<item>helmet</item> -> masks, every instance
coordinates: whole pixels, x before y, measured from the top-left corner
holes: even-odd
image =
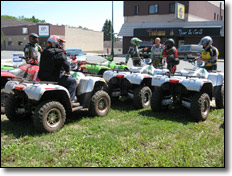
[[[66,41],[60,37],[55,35],[49,37],[47,42],[51,44],[52,46],[52,47],[56,48],[60,48],[63,49],[64,48],[64,44]]]
[[[138,46],[137,42],[141,42],[143,41],[138,38],[135,37],[131,39],[131,44]]]
[[[34,44],[39,42],[38,41],[39,36],[35,33],[33,33],[29,34],[29,35],[28,39],[29,37],[29,42]]]
[[[203,45],[204,50],[207,50],[210,46],[211,45],[213,44],[213,41],[211,37],[210,36],[206,36],[202,38],[198,45],[202,45],[207,44],[207,45],[205,48]]]
[[[175,45],[175,41],[174,40],[170,38],[171,39],[166,40],[164,44],[169,50],[171,48]]]

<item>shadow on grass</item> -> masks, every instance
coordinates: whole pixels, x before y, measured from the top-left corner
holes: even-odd
[[[32,136],[32,137],[36,136],[40,136],[41,134],[45,134],[47,133],[42,133],[36,130],[34,127],[32,119],[25,120],[18,122],[12,122],[8,120],[2,120],[2,117],[1,120],[1,133],[3,133],[6,135],[12,135],[16,138],[18,138],[26,136]],[[88,111],[84,110],[82,111],[78,111],[71,114],[66,118],[66,121],[64,125],[75,122],[79,122],[82,119],[88,117],[90,117],[88,113]]]

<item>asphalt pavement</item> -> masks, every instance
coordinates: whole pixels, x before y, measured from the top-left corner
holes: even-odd
[[[23,52],[21,51],[1,51],[1,63],[4,64],[8,65],[12,65],[13,54],[23,54]],[[96,63],[98,63],[106,61],[104,57],[98,56],[97,54],[87,53],[86,58],[87,58],[87,62]],[[177,71],[186,68],[193,68],[194,66],[190,63],[186,61],[180,60],[180,64],[177,67]],[[218,71],[224,72],[224,60],[222,60],[220,59],[217,65],[218,65]],[[115,57],[114,60],[117,63],[121,62],[125,62],[125,56],[121,57]],[[127,65],[130,67],[132,66],[132,60],[130,59]]]

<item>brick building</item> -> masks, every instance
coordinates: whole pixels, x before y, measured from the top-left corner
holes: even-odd
[[[30,22],[22,21],[18,21],[10,19],[1,19],[1,29],[5,36],[5,41],[1,44],[1,49],[10,50],[18,50],[22,51],[28,41],[28,34],[32,33],[36,33],[40,36],[39,43],[42,47],[46,47],[47,40],[50,35],[58,35],[66,40],[65,48],[81,48],[84,52],[88,52],[103,53],[104,49],[103,36],[104,38],[103,32],[94,31],[90,30],[85,30],[77,28],[71,28],[63,25],[61,26],[49,24],[42,24]]]
[[[149,41],[156,38],[156,37],[160,37],[163,42],[169,38],[174,38],[177,48],[184,44],[195,44],[199,43],[200,39],[204,36],[208,35],[212,37],[214,41],[214,45],[218,48],[220,53],[220,57],[224,57],[224,4],[220,3],[217,1],[124,1],[124,23],[120,29],[119,36],[123,36],[123,53],[126,54],[130,45],[130,39],[133,37],[137,37],[145,41]],[[176,8],[175,3],[183,4],[185,8],[184,19],[177,19],[175,15],[175,10]]]

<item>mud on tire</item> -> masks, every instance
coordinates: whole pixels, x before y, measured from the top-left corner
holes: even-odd
[[[190,110],[191,115],[194,119],[198,121],[202,121],[206,120],[210,111],[210,99],[208,94],[207,93],[203,93],[199,92],[200,93],[196,93],[193,97]]]
[[[100,91],[95,92],[91,99],[90,105],[89,108],[89,112],[91,116],[101,116],[101,117],[106,115],[108,113],[111,106],[111,101],[109,95],[104,91],[100,90]]]
[[[150,107],[152,93],[150,88],[147,86],[141,86],[139,87],[134,90],[134,94],[133,105],[138,109],[146,108]]]
[[[45,132],[53,132],[58,130],[63,127],[64,124],[66,119],[66,113],[64,108],[62,104],[56,101],[53,101],[49,100],[43,102],[37,107],[33,116],[33,123],[35,127],[38,131]]]

